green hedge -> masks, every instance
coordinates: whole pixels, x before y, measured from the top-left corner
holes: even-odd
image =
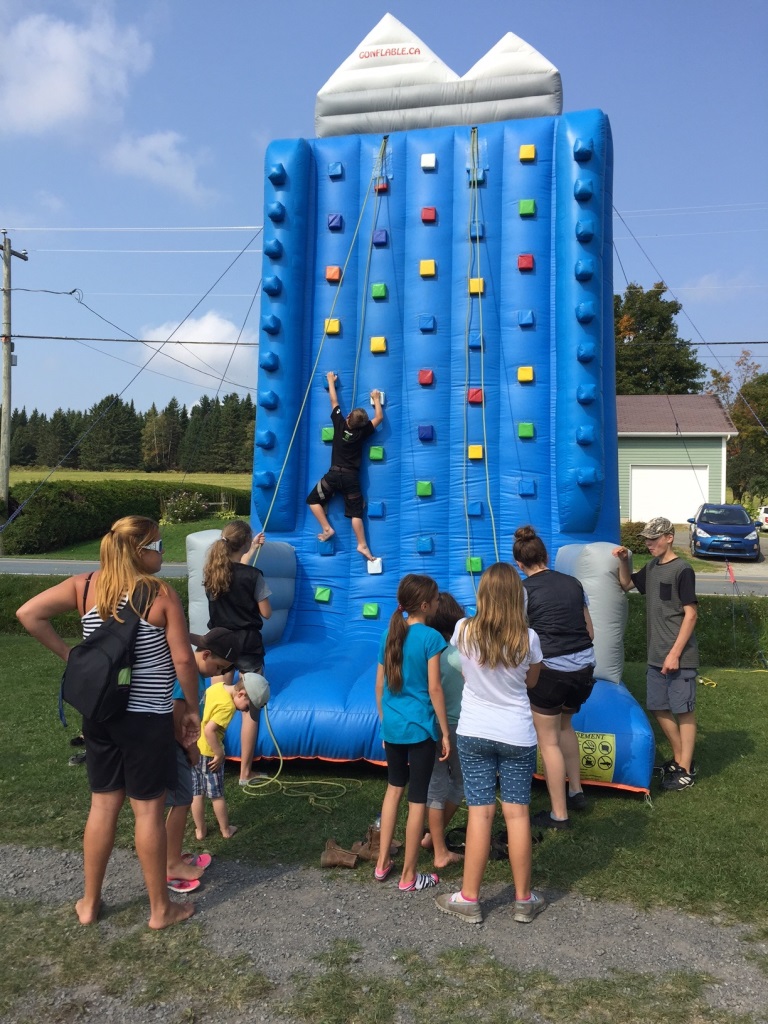
[[[122,480],[49,482],[44,484],[18,516],[2,534],[7,555],[38,554],[56,550],[71,544],[103,536],[115,520],[129,514],[143,515],[159,521],[163,501],[179,490],[178,485],[164,480]],[[248,519],[250,513],[250,494],[247,490],[226,490],[227,499],[235,504],[236,513]],[[11,489],[11,510],[26,501],[40,484],[28,482],[17,484]],[[222,487],[214,485],[195,484],[193,489],[212,503],[221,501]]]
[[[28,635],[15,616],[16,610],[30,598],[61,582],[63,577],[57,576],[0,574],[0,634]],[[54,617],[52,621],[55,629],[64,637],[78,637],[80,633],[80,617],[75,611]],[[188,578],[182,577],[163,580],[178,593],[184,607],[185,615],[188,615]]]
[[[736,599],[728,597],[699,596],[699,618],[696,630],[702,665],[712,667],[763,667],[758,658],[759,648],[768,658],[768,601],[761,597],[744,597]],[[24,631],[15,616],[15,610],[29,598],[60,581],[62,577],[0,574],[0,634],[24,635]],[[646,662],[645,600],[637,594],[630,594],[628,623],[625,635],[625,658],[631,662]],[[75,612],[54,619],[55,628],[64,635],[76,637],[79,633],[79,618]],[[187,578],[173,578],[165,581],[180,594],[186,615],[188,606]]]

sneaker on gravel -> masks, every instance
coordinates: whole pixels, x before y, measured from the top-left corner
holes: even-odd
[[[556,830],[567,830],[572,827],[570,819],[560,820],[554,819],[548,811],[544,810],[539,812],[531,817],[531,826],[539,828],[544,828]]]
[[[453,915],[473,924],[481,924],[483,919],[482,911],[478,901],[471,902],[463,900],[459,891],[452,894],[444,894],[436,898],[436,903],[439,910],[447,914]]]
[[[587,803],[585,795],[582,790],[573,794],[568,793],[566,799],[568,808],[579,811],[584,811],[587,807]]]
[[[531,923],[537,915],[544,911],[547,905],[547,900],[543,895],[532,890],[530,900],[527,901],[515,900],[514,921],[521,923]]]
[[[679,791],[692,788],[694,785],[694,780],[691,774],[681,769],[681,770],[665,776],[662,782],[662,788],[667,791]]]

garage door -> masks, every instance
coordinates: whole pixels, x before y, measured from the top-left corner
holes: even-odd
[[[630,466],[630,520],[635,521],[646,521],[656,516],[664,516],[677,524],[686,522],[709,496],[709,466]]]

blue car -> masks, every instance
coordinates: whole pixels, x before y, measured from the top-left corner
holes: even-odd
[[[756,561],[760,559],[760,544],[757,531],[758,524],[753,521],[746,509],[740,505],[718,504],[704,504],[698,510],[695,517],[687,520],[690,525],[690,546],[691,554],[697,557],[714,556],[727,558],[740,557]]]

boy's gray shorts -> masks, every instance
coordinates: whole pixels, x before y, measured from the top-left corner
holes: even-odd
[[[191,805],[193,793],[192,788],[192,769],[183,748],[179,744],[175,743],[177,774],[177,782],[175,790],[166,790],[166,796],[165,807],[179,806],[184,807]]]
[[[695,709],[697,668],[682,668],[675,672],[662,675],[660,668],[648,665],[647,670],[647,699],[646,706],[649,711],[669,711],[674,714],[691,712]]]

